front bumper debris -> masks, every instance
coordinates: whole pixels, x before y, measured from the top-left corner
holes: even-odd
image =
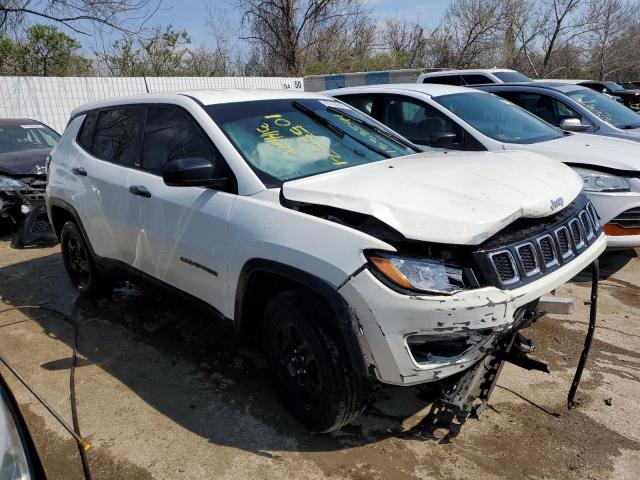
[[[57,240],[49,221],[46,209],[44,194],[46,186],[46,179],[39,177],[31,177],[23,180],[27,184],[27,188],[18,191],[0,192],[0,218],[8,218],[18,227],[11,244],[11,248],[45,247],[55,244]]]
[[[583,253],[560,269],[553,271],[534,282],[512,290],[503,290],[493,287],[487,287],[459,292],[450,296],[418,295],[410,296],[393,291],[384,285],[366,268],[351,278],[339,291],[354,311],[354,325],[366,363],[381,382],[398,385],[412,385],[442,380],[470,368],[498,346],[505,334],[524,328],[523,316],[531,304],[572,278],[592,263],[606,248],[606,237],[602,234]]]
[[[477,419],[486,407],[497,382],[505,362],[530,370],[538,370],[549,373],[547,366],[542,362],[532,359],[521,353],[514,353],[512,348],[516,333],[503,336],[497,349],[462,374],[454,378],[443,390],[440,397],[433,404],[429,413],[416,428],[421,436],[438,440],[442,443],[447,443],[459,433],[462,426],[471,415]],[[567,405],[570,410],[577,405],[575,397],[590,350],[596,326],[598,286],[599,282],[599,263],[596,259],[592,265],[592,281],[589,326],[581,356],[567,398]],[[443,437],[436,434],[439,430],[445,430]]]

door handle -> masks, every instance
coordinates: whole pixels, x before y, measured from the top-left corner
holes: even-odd
[[[131,185],[129,188],[129,192],[135,195],[140,196],[147,198],[151,198],[151,192],[145,187],[141,185]]]
[[[72,173],[79,176],[87,176],[87,174],[86,170],[82,167],[76,167],[71,169]]]

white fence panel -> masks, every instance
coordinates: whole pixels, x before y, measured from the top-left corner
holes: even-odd
[[[78,106],[88,102],[111,97],[141,94],[148,92],[152,93],[219,88],[260,88],[304,90],[302,78],[278,77],[0,77],[0,118],[23,117],[36,119],[50,126],[60,132],[64,130],[71,111]]]

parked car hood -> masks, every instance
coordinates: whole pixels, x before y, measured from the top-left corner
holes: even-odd
[[[370,215],[392,227],[409,239],[441,243],[475,245],[481,243],[515,220],[522,217],[545,217],[567,205],[580,193],[582,186],[580,177],[563,164],[530,152],[438,152],[424,153],[348,168],[284,183],[282,193],[285,199],[305,203],[328,206]]]
[[[637,142],[610,137],[591,135],[579,133],[575,133],[558,139],[534,144],[520,145],[510,144],[510,148],[514,148],[532,151],[566,163],[590,165],[623,170],[640,170],[640,146]]]
[[[50,153],[51,149],[46,148],[44,149],[34,149],[5,153],[0,153],[0,174],[16,176],[41,175],[45,175],[45,163],[47,155]]]

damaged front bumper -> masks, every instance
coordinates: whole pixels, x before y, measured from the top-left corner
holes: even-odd
[[[54,244],[57,240],[49,222],[45,204],[45,197],[46,179],[42,177],[20,178],[26,187],[20,189],[0,191],[0,219],[10,219],[13,223],[18,225],[18,229],[12,241],[11,248],[21,248],[35,246],[44,246]]]
[[[488,287],[460,292],[450,296],[406,295],[393,291],[384,285],[366,268],[341,287],[340,293],[354,310],[356,328],[365,360],[381,382],[398,385],[410,385],[440,380],[467,369],[495,350],[506,335],[526,326],[534,314],[538,299],[569,280],[591,264],[606,249],[606,238],[602,234],[589,248],[571,262],[531,283],[513,290],[503,290],[493,287]]]

